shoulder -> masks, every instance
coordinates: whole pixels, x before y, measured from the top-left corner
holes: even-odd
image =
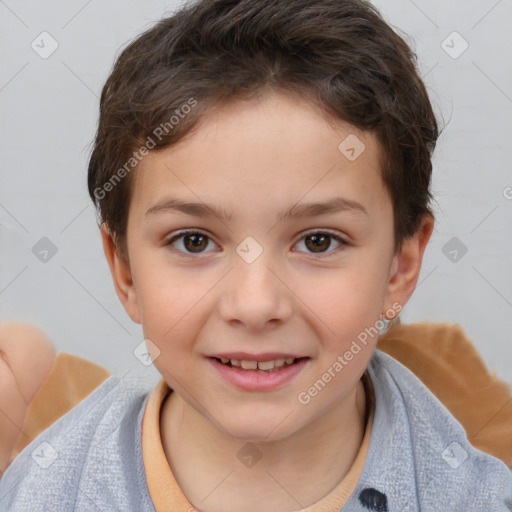
[[[0,481],[0,509],[13,511],[44,510],[50,511],[87,510],[87,501],[98,497],[113,510],[130,510],[153,511],[147,489],[141,451],[141,424],[146,402],[155,383],[128,373],[121,375],[112,375],[81,402],[58,420],[26,446],[9,467]],[[120,495],[123,499],[116,501]]]
[[[468,440],[464,429],[448,410],[410,370],[388,355],[377,349],[372,358],[368,368],[375,392],[376,407],[368,457],[363,474],[374,487],[381,485],[393,498],[398,500],[390,510],[399,509],[406,503],[414,503],[418,506],[410,510],[438,509],[475,511],[480,510],[509,510],[505,504],[507,499],[512,501],[512,471],[500,460],[473,447]]]

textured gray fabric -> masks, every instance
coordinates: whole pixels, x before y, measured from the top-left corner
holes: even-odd
[[[472,447],[467,439],[463,428],[408,368],[377,349],[368,368],[376,393],[376,407],[368,455],[359,484],[342,511],[349,512],[453,511],[457,512],[510,511],[512,500],[512,470],[499,460]],[[113,375],[78,405],[58,420],[27,446],[9,467],[0,481],[0,511],[17,512],[27,511],[70,512],[123,511],[156,512],[150,498],[144,471],[141,448],[141,424],[145,406],[154,383],[145,382],[138,377]],[[269,508],[262,504],[262,510]]]

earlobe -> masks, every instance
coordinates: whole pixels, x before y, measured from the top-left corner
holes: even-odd
[[[410,238],[405,240],[399,253],[394,257],[386,290],[385,309],[390,307],[395,303],[399,303],[403,308],[415,289],[420,272],[423,256],[434,227],[434,221],[433,217],[429,215],[425,215],[419,228],[415,234]]]
[[[140,324],[141,322],[137,299],[136,290],[133,282],[131,270],[129,262],[123,260],[119,255],[115,246],[112,235],[106,225],[102,223],[100,228],[104,252],[110,269],[117,295],[131,319],[135,322]]]

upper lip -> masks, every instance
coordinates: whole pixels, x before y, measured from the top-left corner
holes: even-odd
[[[225,358],[230,359],[251,361],[264,362],[279,359],[286,359],[293,358],[297,359],[306,356],[301,356],[289,353],[267,352],[259,354],[252,354],[244,352],[228,352],[222,353],[213,354],[207,357],[218,358]]]

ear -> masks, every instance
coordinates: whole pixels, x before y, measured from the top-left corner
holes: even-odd
[[[397,302],[403,308],[414,291],[420,273],[423,256],[427,244],[431,236],[434,226],[434,218],[428,214],[423,217],[422,222],[418,230],[412,237],[405,240],[401,249],[397,255],[395,255],[390,269],[389,279],[386,288],[383,313],[388,309],[395,309],[391,306]]]
[[[130,266],[129,262],[124,261],[119,255],[116,248],[112,237],[106,225],[102,223],[100,228],[104,251],[107,260],[109,265],[117,295],[131,319],[136,323],[141,323],[140,314],[138,306],[136,290],[133,283]]]

